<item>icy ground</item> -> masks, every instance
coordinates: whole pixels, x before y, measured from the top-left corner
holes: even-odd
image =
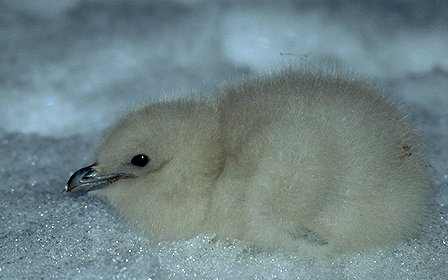
[[[324,0],[282,1],[225,1],[179,0],[175,1],[75,0],[42,0],[28,1],[0,0],[0,279],[448,279],[448,4],[444,1],[328,1]],[[328,261],[306,258],[298,254],[268,254],[258,252],[236,241],[215,241],[212,236],[199,236],[190,240],[150,246],[142,237],[128,228],[110,207],[90,197],[70,195],[61,192],[71,172],[91,162],[102,133],[124,112],[133,105],[169,94],[186,94],[193,89],[207,89],[225,79],[252,72],[266,72],[291,63],[319,67],[343,65],[360,74],[382,82],[385,89],[403,99],[403,107],[425,141],[434,181],[435,194],[432,214],[421,237],[394,248]]]

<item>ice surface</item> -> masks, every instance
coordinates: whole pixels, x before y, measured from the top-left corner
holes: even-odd
[[[448,56],[447,3],[433,0],[432,5],[399,1],[352,2],[348,1],[137,1],[105,0],[23,1],[0,0],[0,279],[448,279],[448,110]],[[299,254],[262,253],[237,241],[217,241],[211,236],[201,235],[190,240],[152,245],[140,235],[127,227],[112,208],[93,198],[62,193],[64,185],[71,172],[91,162],[102,133],[131,106],[162,97],[173,91],[178,95],[185,89],[206,89],[224,79],[252,72],[265,72],[290,63],[322,68],[322,62],[332,65],[343,64],[360,73],[382,80],[386,89],[397,94],[404,102],[404,110],[425,139],[434,180],[435,196],[432,213],[421,238],[401,244],[397,247],[328,261],[304,257]]]

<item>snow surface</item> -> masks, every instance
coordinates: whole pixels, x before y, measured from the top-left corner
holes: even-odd
[[[44,0],[28,1],[0,0],[0,279],[448,279],[448,98],[448,3],[444,1],[366,1],[330,0],[276,1],[186,0],[168,1]],[[223,80],[254,72],[267,72],[289,64],[334,68],[342,65],[356,73],[381,81],[387,91],[395,93],[403,102],[403,109],[425,139],[434,180],[435,196],[432,213],[421,238],[404,243],[397,247],[328,261],[303,257],[299,254],[261,253],[237,241],[217,241],[211,236],[199,236],[190,240],[151,245],[137,233],[129,229],[109,206],[91,197],[64,194],[62,189],[71,172],[91,162],[102,133],[131,106],[166,96],[186,94],[192,90],[210,88]]]

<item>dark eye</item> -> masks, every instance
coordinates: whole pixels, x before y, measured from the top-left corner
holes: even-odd
[[[146,155],[142,154],[141,154],[134,156],[131,161],[131,164],[135,166],[142,167],[146,166],[150,159]]]

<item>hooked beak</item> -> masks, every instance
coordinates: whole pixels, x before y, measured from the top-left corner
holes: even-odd
[[[111,184],[116,183],[120,179],[134,177],[129,174],[120,173],[106,174],[101,174],[99,170],[96,167],[96,163],[91,165],[80,169],[73,174],[69,179],[64,189],[66,193],[67,192],[77,192],[81,191],[86,192],[96,189],[104,187]]]

